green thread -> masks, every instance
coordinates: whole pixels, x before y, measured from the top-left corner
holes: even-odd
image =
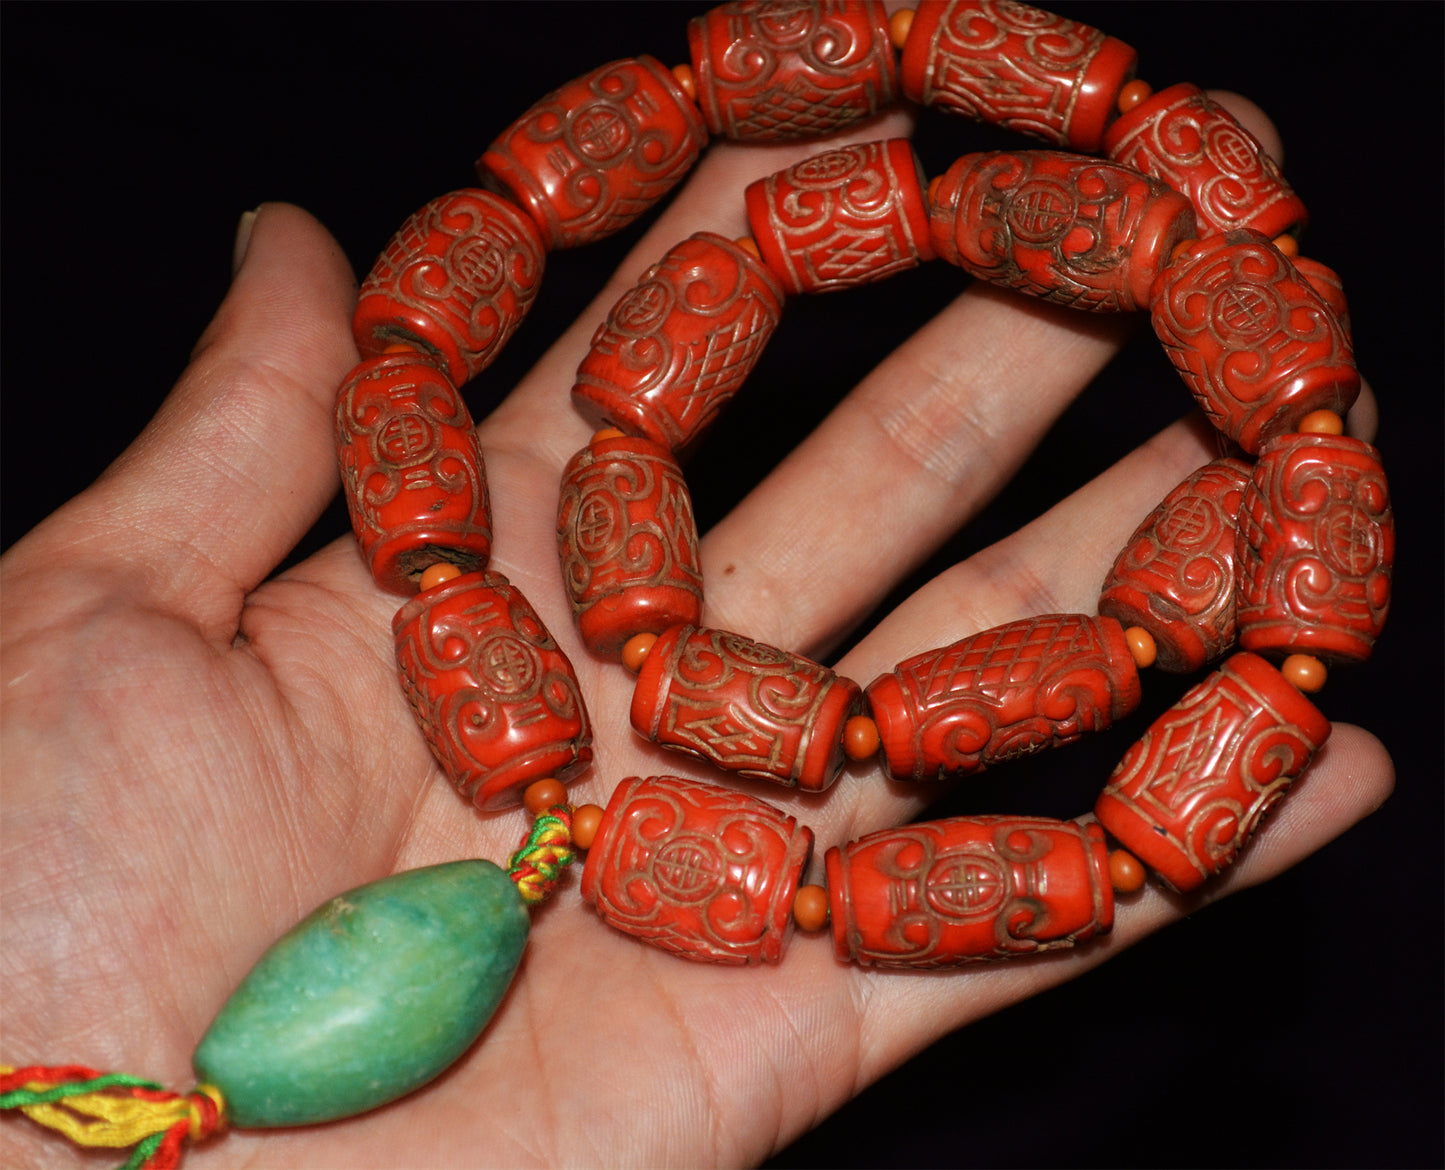
[[[566,824],[561,818],[549,813],[544,813],[535,819],[523,844],[509,859],[508,874],[514,878],[523,865],[529,865],[539,873],[550,880],[560,873],[573,859],[573,852],[570,846],[570,833]],[[547,844],[540,841],[543,834],[550,830],[560,829],[568,836],[568,843]],[[552,854],[559,859],[556,864],[532,859],[527,854],[537,852],[544,856]]]
[[[153,1154],[165,1138],[168,1131],[163,1130],[149,1136],[136,1145],[130,1157],[118,1170],[140,1170]]]
[[[113,1072],[87,1081],[65,1083],[43,1091],[32,1091],[21,1088],[0,1095],[0,1109],[19,1108],[27,1106],[52,1103],[69,1097],[113,1087],[140,1088],[159,1091],[164,1086],[133,1075]]]

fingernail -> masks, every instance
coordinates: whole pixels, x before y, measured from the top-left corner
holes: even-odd
[[[244,261],[248,248],[253,227],[259,208],[243,212],[239,218],[233,245],[232,266],[232,276],[238,272]]]

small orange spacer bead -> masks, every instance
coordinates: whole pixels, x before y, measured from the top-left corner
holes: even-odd
[[[554,778],[546,778],[534,782],[525,789],[523,796],[523,804],[533,816],[539,816],[555,805],[566,803],[566,790],[563,784]]]
[[[890,37],[895,48],[901,51],[905,47],[915,16],[915,10],[907,8],[903,8],[894,12],[889,19]]]
[[[1153,666],[1157,658],[1157,648],[1155,640],[1148,630],[1137,626],[1130,626],[1125,631],[1125,638],[1131,654],[1140,669]]]
[[[1143,887],[1146,879],[1146,871],[1142,863],[1130,853],[1122,849],[1118,849],[1109,853],[1108,862],[1111,883],[1115,892],[1127,894],[1136,892]]]
[[[1284,255],[1289,258],[1293,258],[1299,255],[1299,245],[1294,236],[1287,234],[1282,234],[1272,241],[1275,247]]]
[[[586,850],[591,848],[604,815],[604,808],[594,804],[585,804],[574,809],[572,820],[572,841],[577,848]]]
[[[926,189],[926,202],[931,207],[936,201],[936,192],[944,177],[940,174],[933,177],[928,183]]]
[[[1152,87],[1148,82],[1137,78],[1127,83],[1121,88],[1116,103],[1117,108],[1120,113],[1127,113],[1148,99],[1154,92]]]
[[[419,591],[424,592],[455,578],[463,574],[462,568],[454,563],[443,561],[431,565],[422,572],[419,579]]]
[[[1170,253],[1170,261],[1171,264],[1177,261],[1189,250],[1199,243],[1198,239],[1194,238],[1190,238],[1179,242]]]
[[[382,355],[401,353],[413,353],[420,352],[416,346],[409,343],[397,341],[387,345],[382,351]]]
[[[755,239],[751,236],[738,237],[734,242],[737,246],[757,260],[761,262],[762,259],[761,254]]]
[[[1297,424],[1297,432],[1304,434],[1340,435],[1344,433],[1344,421],[1339,414],[1329,410],[1323,409],[1307,413]]]
[[[858,715],[849,718],[845,723],[842,738],[843,750],[850,760],[859,761],[868,759],[878,751],[881,741],[877,725],[871,717],[864,715]]]
[[[680,64],[672,67],[671,71],[679,86],[690,100],[695,102],[697,97],[695,76],[690,64]]]
[[[590,439],[590,445],[594,445],[608,440],[625,437],[625,432],[618,428],[614,427],[604,427],[595,432]]]
[[[1327,680],[1327,669],[1323,662],[1313,656],[1302,654],[1293,654],[1286,657],[1280,667],[1281,674],[1300,691],[1307,693],[1315,693],[1323,688]]]
[[[812,932],[822,930],[829,922],[830,909],[827,889],[817,885],[804,885],[798,889],[794,899],[792,912],[795,921],[801,930]]]
[[[624,667],[634,673],[638,673],[659,636],[653,633],[645,632],[633,636],[624,644],[621,657]]]

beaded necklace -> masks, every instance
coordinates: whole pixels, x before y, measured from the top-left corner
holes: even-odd
[[[409,358],[405,358],[406,361],[409,361]],[[613,442],[616,442],[616,439],[613,439]]]

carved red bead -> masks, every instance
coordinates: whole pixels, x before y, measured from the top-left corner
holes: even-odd
[[[1298,275],[1302,275],[1334,312],[1347,341],[1353,345],[1350,313],[1341,278],[1333,269],[1314,259],[1298,255],[1290,260]]]
[[[1074,308],[1113,311],[1148,307],[1151,288],[1178,243],[1195,235],[1193,210],[1185,197],[1128,168],[1048,150],[964,155],[948,169],[929,201],[932,245],[939,256],[978,277]]]
[[[448,378],[427,359],[413,352],[368,359],[353,369],[338,391],[335,413],[337,450],[344,493],[360,550],[378,585],[389,591],[410,597],[423,570],[445,560],[472,570],[486,567],[491,545],[491,520],[483,459],[466,405]]]
[[[1329,736],[1331,724],[1276,669],[1254,654],[1238,653],[1162,715],[1122,759],[1096,803],[1095,816],[1122,845],[1182,893],[1193,889],[1230,864],[1264,816]]]
[[[1288,231],[1302,229],[1308,218],[1306,208],[1256,139],[1230,115],[1192,84],[1180,83],[1158,92],[1118,118],[1106,133],[1103,145],[1106,157],[1157,178],[1188,197],[1194,205],[1201,237],[1250,227],[1271,239]]]
[[[671,72],[654,58],[645,56],[606,64],[547,95],[504,131],[475,165],[484,184],[500,183],[532,216],[550,250],[588,244],[621,229],[645,211],[687,173],[708,138],[696,108],[679,87]]]
[[[1043,615],[992,628],[945,647],[906,660],[868,686],[867,697],[880,735],[890,774],[896,779],[928,781],[967,775],[997,763],[1069,742],[1088,731],[1102,730],[1138,706],[1140,691],[1137,669],[1119,624],[1111,618],[1082,615]]]
[[[749,185],[744,194],[751,231],[764,261],[789,293],[836,291],[880,280],[933,258],[927,206],[917,163],[908,139],[844,146],[813,157]]]
[[[624,642],[639,632],[660,633],[672,625],[700,622],[703,584],[691,499],[679,465],[667,449],[642,438],[622,437],[597,442],[575,454],[564,470],[557,528],[564,581],[583,642],[596,654],[618,659]]]
[[[467,189],[437,198],[409,218],[378,258],[361,288],[352,330],[362,356],[378,356],[389,346],[400,341],[439,354],[453,383],[459,387],[491,363],[518,326],[533,302],[544,270],[545,250],[532,220],[518,208],[488,191]]]
[[[418,595],[399,610],[392,622],[402,686],[433,752],[462,795],[484,811],[519,804],[527,784],[546,776],[565,782],[582,770],[592,757],[590,722],[572,666],[525,598],[499,573],[466,574]]]
[[[1026,955],[1073,945],[1112,928],[1114,905],[1104,835],[1100,827],[1033,817],[983,816],[909,825],[877,832],[827,853],[826,866],[836,956],[866,966],[927,969],[956,966],[970,961]]]
[[[1236,540],[1241,505],[1251,468],[1241,460],[1222,458],[1205,465],[1171,491],[1134,533],[1105,580],[1098,611],[1116,619],[1123,627],[1138,626],[1148,630],[1156,642],[1158,668],[1172,672],[1192,672],[1226,651],[1235,641]]]
[[[710,132],[736,139],[773,140],[822,136],[887,107],[896,97],[894,58],[886,10],[878,0],[847,2],[843,0],[742,0],[721,5],[688,22],[688,36],[699,104]]]
[[[680,626],[664,632],[648,654],[637,679],[629,716],[634,729],[654,743],[705,760],[731,773],[819,792],[832,784],[845,760],[841,741],[843,724],[862,707],[857,684],[806,658],[723,631]]]
[[[572,392],[577,405],[628,431],[675,450],[682,449],[709,426],[747,378],[780,320],[784,296],[781,286],[764,265],[733,242],[709,233],[698,233],[672,248],[613,308],[592,339],[591,349],[580,365]]]
[[[1257,453],[1269,437],[1293,431],[1304,416],[1322,408],[1344,416],[1358,395],[1360,382],[1351,347],[1332,309],[1270,242],[1252,231],[1210,237],[1189,249],[1163,274],[1151,314],[1151,323],[1168,356],[1214,425],[1248,452]]]
[[[610,926],[687,959],[724,964],[777,963],[790,933],[792,901],[812,851],[813,834],[792,817],[747,794],[672,776],[624,779],[614,792],[588,854],[580,892]]]
[[[1367,443],[1342,435],[1284,435],[1265,444],[1245,494],[1240,520],[1238,620],[1241,646],[1261,654],[1303,653],[1334,661],[1363,661],[1370,655],[1388,614],[1396,534],[1387,482],[1377,451]]]
[[[1130,46],[1091,27],[1011,0],[951,0],[947,3],[919,2],[900,63],[900,81],[905,96],[928,106],[1028,134],[1082,153],[1097,153],[1121,88],[1133,76],[1137,55]]]

